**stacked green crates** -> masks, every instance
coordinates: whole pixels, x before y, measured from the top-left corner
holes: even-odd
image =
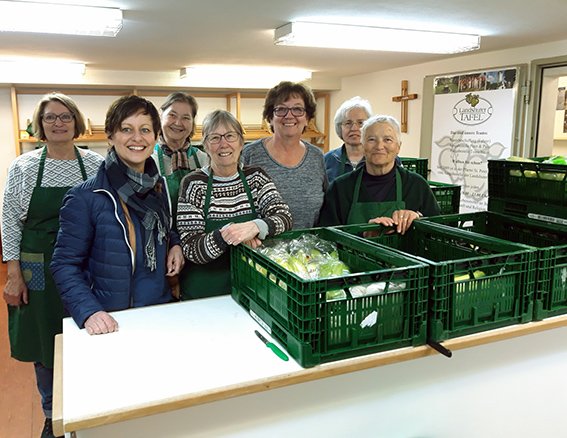
[[[449,184],[439,182],[427,181],[439,205],[441,214],[443,215],[457,213],[459,212],[460,204],[461,186],[457,185]]]
[[[461,186],[457,185],[431,181],[427,181],[439,205],[442,214],[449,214],[458,213],[460,205]],[[399,157],[404,168],[419,174],[427,180],[428,178],[428,158],[417,158]]]
[[[563,165],[542,163],[548,157],[532,158],[538,162],[531,162],[504,160],[488,160],[488,186],[489,198],[488,209],[492,211],[544,219],[561,223],[567,224],[567,166]]]
[[[534,312],[534,319],[539,320],[552,316],[567,313],[567,227],[488,211],[482,212],[440,216],[427,218],[430,221],[510,241],[532,246],[537,248],[537,261]]]
[[[403,167],[408,170],[420,174],[424,179],[428,180],[428,158],[419,158],[399,157]]]
[[[533,294],[535,282],[536,253],[532,247],[424,221],[414,223],[404,235],[397,233],[385,233],[390,228],[366,224],[335,227],[338,231],[375,243],[381,247],[393,248],[430,265],[429,339],[439,341],[533,320]],[[365,232],[378,233],[370,238]]]
[[[314,280],[306,280],[285,269],[262,254],[244,245],[233,248],[231,254],[232,296],[242,306],[305,368],[326,362],[381,351],[410,346],[424,345],[427,333],[428,271],[427,265],[393,251],[376,246],[333,230],[320,228],[287,232],[272,241],[294,239],[306,233],[313,234],[336,245],[339,257],[350,269],[353,274]],[[350,295],[350,288],[377,282],[405,284],[405,289],[354,298]],[[347,294],[346,298],[327,302],[327,292],[343,288]],[[377,317],[376,323],[369,326],[362,322],[374,313]]]

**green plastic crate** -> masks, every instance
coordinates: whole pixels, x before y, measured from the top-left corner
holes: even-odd
[[[306,280],[286,270],[265,256],[246,246],[240,245],[231,251],[232,296],[242,306],[267,330],[271,333],[304,368],[326,362],[391,349],[425,344],[427,332],[428,266],[391,250],[378,248],[374,245],[332,230],[320,228],[316,229],[292,231],[281,235],[278,239],[293,239],[305,233],[311,233],[336,244],[340,259],[350,267],[352,274],[340,277]],[[326,301],[326,291],[341,289],[349,291],[350,287],[377,282],[404,282],[406,287],[402,290],[358,297],[332,301]],[[378,323],[368,326],[361,323],[376,311]]]
[[[567,313],[567,227],[528,219],[510,216],[488,211],[482,212],[440,216],[428,218],[426,220],[466,230],[532,246],[538,248],[535,292],[534,319],[541,320],[547,317]]]
[[[515,199],[513,200],[494,197],[489,197],[488,202],[488,210],[490,211],[527,218],[556,223],[567,226],[567,206],[561,206],[531,201],[527,201]]]
[[[535,282],[536,253],[532,247],[424,221],[418,221],[403,235],[397,233],[385,234],[388,228],[367,224],[336,227],[339,231],[361,237],[364,231],[380,232],[378,236],[363,239],[398,250],[430,265],[429,339],[438,341],[533,320],[533,297]],[[485,275],[477,279],[473,273],[481,271]]]
[[[439,205],[442,215],[458,213],[460,208],[461,185],[448,184],[439,182],[427,181]]]
[[[410,171],[417,173],[424,177],[426,180],[428,177],[428,158],[419,158],[399,157],[403,167]]]
[[[517,208],[521,210],[525,210],[525,214],[530,213],[535,213],[567,219],[567,165],[547,164],[540,162],[524,162],[504,160],[488,160],[488,189],[489,199],[499,200],[499,202],[509,203],[508,208]],[[539,157],[532,160],[543,161],[547,157]]]

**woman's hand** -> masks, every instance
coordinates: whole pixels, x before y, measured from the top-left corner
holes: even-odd
[[[90,336],[91,335],[104,334],[118,331],[118,323],[111,315],[104,311],[98,311],[92,315],[85,321],[84,326]]]
[[[166,276],[171,277],[179,274],[184,266],[185,262],[185,259],[180,245],[176,245],[169,249],[167,260],[167,267],[166,265],[167,271]]]
[[[392,218],[388,217],[378,217],[370,219],[368,223],[373,223],[381,225],[390,227],[394,225],[394,221]],[[379,231],[367,231],[363,232],[363,237],[368,238],[372,237],[376,237],[379,235]]]
[[[5,302],[9,305],[14,306],[19,306],[23,304],[28,304],[28,289],[24,281],[21,270],[19,260],[12,260],[7,262],[7,278],[3,294]]]
[[[241,243],[250,241],[258,235],[260,231],[257,225],[252,221],[240,223],[233,223],[227,226],[221,230],[221,235],[227,244],[236,246]]]
[[[261,246],[262,244],[262,242],[259,238],[255,237],[247,241],[244,241],[243,244],[248,246],[252,248],[253,249],[255,249]]]
[[[410,210],[397,210],[392,213],[392,218],[396,227],[397,232],[403,235],[411,226],[414,220],[418,219],[420,216],[417,212]]]

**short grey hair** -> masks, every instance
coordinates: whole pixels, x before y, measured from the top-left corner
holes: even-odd
[[[367,129],[371,126],[381,123],[385,123],[390,125],[394,130],[396,134],[397,139],[396,139],[399,144],[401,144],[401,130],[400,125],[397,119],[392,116],[386,115],[376,115],[371,117],[365,121],[362,127],[361,135],[363,140],[365,139]]]
[[[231,112],[224,110],[215,110],[207,115],[203,121],[202,129],[202,133],[203,141],[206,141],[206,137],[215,129],[219,126],[224,124],[225,125],[239,134],[243,141],[244,136],[244,132],[243,128],[241,124]]]
[[[372,109],[370,104],[368,100],[364,99],[359,96],[356,96],[347,100],[340,105],[335,114],[334,120],[335,128],[337,134],[343,141],[342,134],[342,123],[346,120],[348,112],[354,109],[359,108],[363,110],[366,114],[369,119],[372,114]]]

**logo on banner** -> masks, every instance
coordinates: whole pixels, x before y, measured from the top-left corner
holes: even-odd
[[[466,125],[476,125],[484,123],[492,116],[493,108],[490,102],[484,98],[480,97],[478,94],[468,93],[465,98],[457,102],[453,108],[453,116],[457,122]]]

